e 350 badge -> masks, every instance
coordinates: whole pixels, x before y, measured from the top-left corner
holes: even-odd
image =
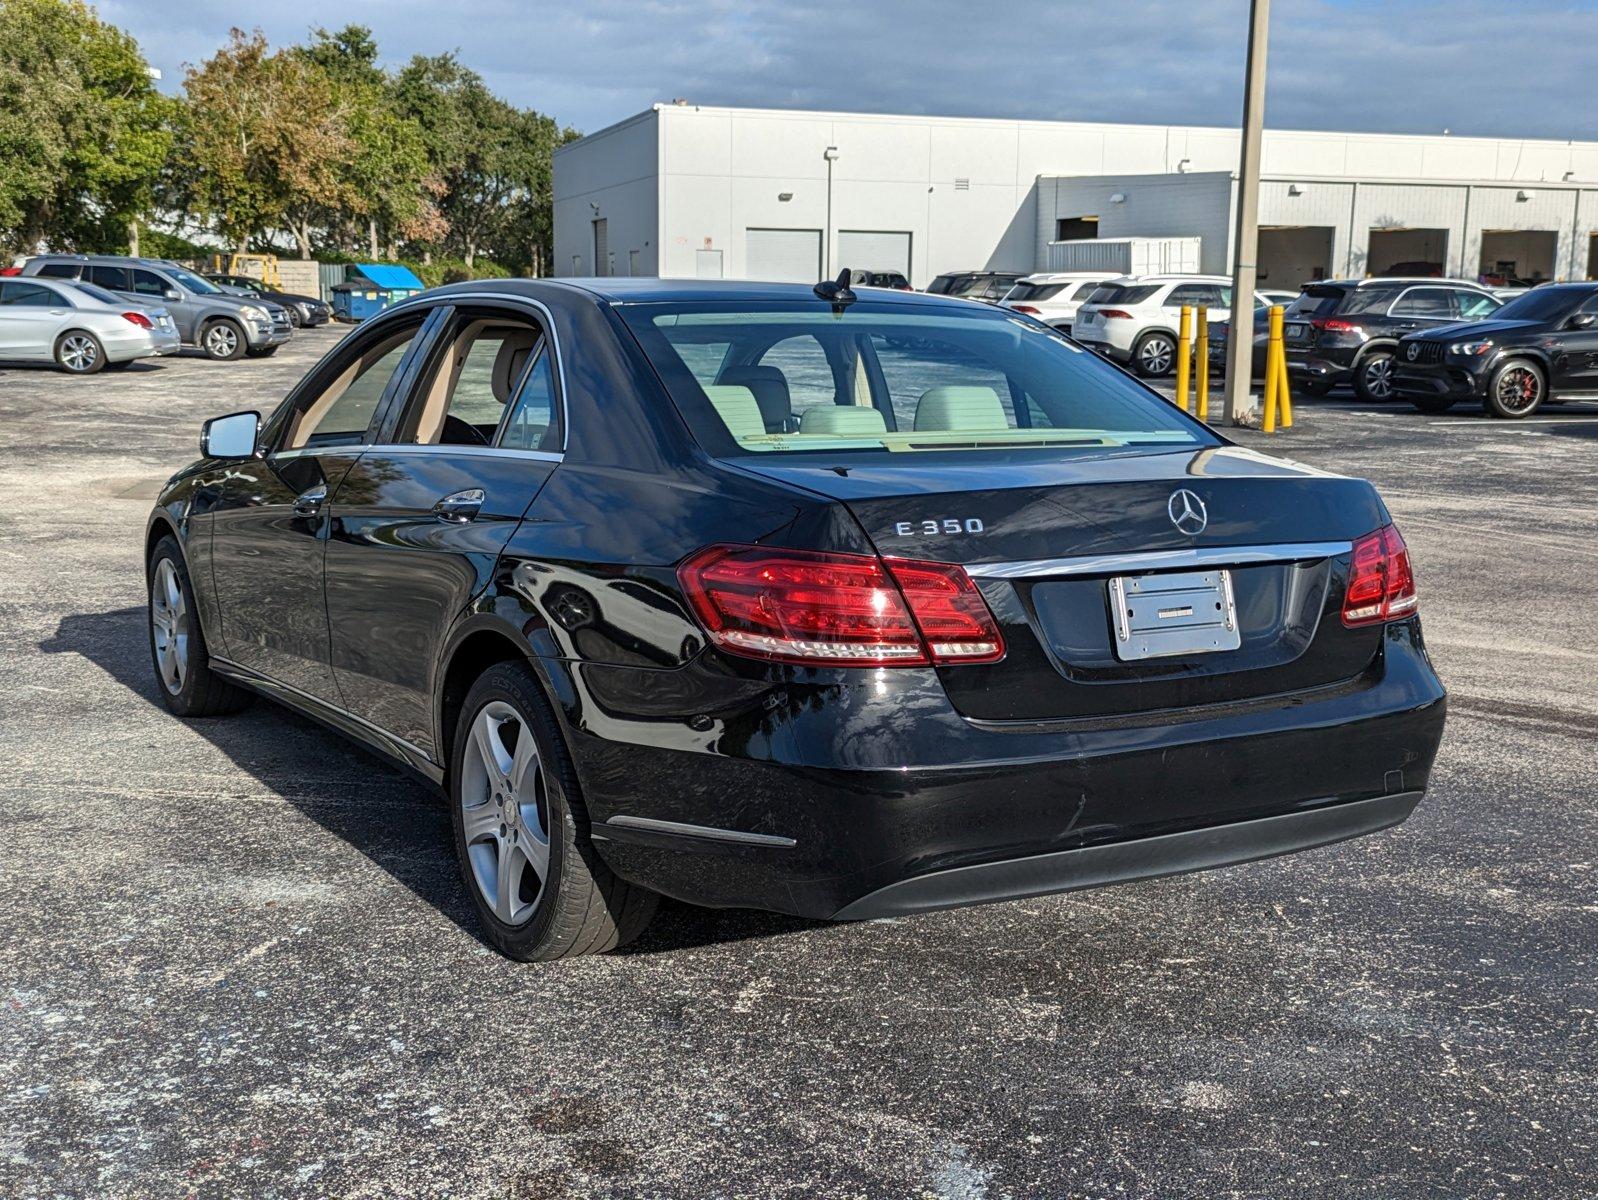
[[[945,518],[914,521],[899,521],[894,526],[895,536],[927,536],[973,534],[983,533],[985,526],[980,518]]]

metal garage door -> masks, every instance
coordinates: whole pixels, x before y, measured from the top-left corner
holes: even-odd
[[[908,279],[910,275],[911,233],[906,231],[875,231],[839,230],[837,261],[839,267],[877,271],[898,271]]]
[[[747,228],[744,277],[752,280],[815,283],[821,278],[821,231],[816,229]]]

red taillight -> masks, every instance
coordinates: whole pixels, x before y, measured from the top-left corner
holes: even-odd
[[[1360,326],[1348,321],[1335,318],[1317,318],[1310,322],[1311,326],[1319,332],[1342,333],[1355,333],[1362,332]]]
[[[13,265],[0,268],[0,276],[13,277],[22,275],[22,267]]]
[[[134,311],[129,311],[121,314],[124,319],[144,329],[148,329],[152,328],[152,323],[144,314]]]
[[[1403,618],[1417,610],[1418,598],[1407,548],[1395,525],[1389,526],[1358,539],[1353,544],[1348,582],[1342,612],[1345,625],[1354,626]]]
[[[1099,309],[1099,315],[1104,319],[1124,319],[1128,320],[1132,319],[1132,314],[1124,310],[1116,309]]]
[[[1040,315],[1040,310],[1033,306],[1021,304],[1015,304],[1011,306],[1013,311],[1030,315]]]
[[[924,665],[930,662],[990,662],[1004,655],[1002,639],[978,591],[959,565],[893,560],[889,566],[876,556],[720,545],[699,551],[678,568],[679,583],[712,642],[730,652],[767,661],[864,665]]]

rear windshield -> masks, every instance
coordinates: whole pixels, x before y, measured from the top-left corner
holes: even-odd
[[[1219,445],[1213,434],[1125,375],[1051,330],[997,308],[958,313],[861,300],[836,315],[822,302],[726,303],[623,305],[616,309],[634,333],[700,442],[715,455],[822,454],[886,462],[941,450],[1085,454],[1156,452]]]
[[[1011,302],[1028,301],[1046,301],[1054,298],[1069,285],[1062,283],[1030,283],[1020,282],[1015,284],[1004,299]]]
[[[1094,305],[1117,304],[1134,305],[1147,300],[1159,290],[1159,285],[1121,285],[1107,284],[1094,291],[1088,302]]]
[[[1334,315],[1344,294],[1343,289],[1323,289],[1321,290],[1305,290],[1287,307],[1285,315],[1293,317],[1314,317]]]

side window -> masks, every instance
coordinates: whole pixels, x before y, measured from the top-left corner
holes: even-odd
[[[128,271],[124,268],[95,264],[86,268],[85,276],[89,282],[114,291],[129,291]]]
[[[160,276],[150,271],[136,268],[130,270],[132,285],[132,291],[141,295],[149,295],[155,297],[163,297],[169,286]]]
[[[1454,313],[1450,289],[1431,287],[1417,287],[1409,290],[1394,303],[1389,315],[1435,319],[1453,318]]]
[[[504,425],[498,444],[504,448],[558,452],[562,449],[552,357],[548,344],[544,343],[537,348],[531,369],[527,372]]]
[[[6,281],[0,284],[0,305],[23,307],[40,307],[67,306],[65,302],[50,288],[36,284]]]
[[[1598,292],[1595,292],[1579,307],[1578,312],[1585,315],[1598,315]]]
[[[55,278],[74,279],[78,278],[80,269],[77,263],[46,263],[36,272],[37,276]]]
[[[344,369],[322,392],[302,406],[290,419],[282,449],[362,444],[379,402],[420,328],[416,325],[381,340],[346,365]]]
[[[1472,291],[1459,290],[1454,293],[1458,308],[1458,315],[1464,319],[1471,320],[1483,319],[1502,306],[1496,298]]]
[[[542,342],[541,330],[534,325],[493,316],[466,315],[457,317],[444,349],[434,356],[432,371],[418,388],[398,426],[395,441],[425,445],[492,445],[511,400],[516,397]]]
[[[1185,305],[1216,304],[1216,300],[1211,298],[1212,289],[1202,284],[1182,284],[1172,289],[1162,306],[1163,308],[1177,309]]]

